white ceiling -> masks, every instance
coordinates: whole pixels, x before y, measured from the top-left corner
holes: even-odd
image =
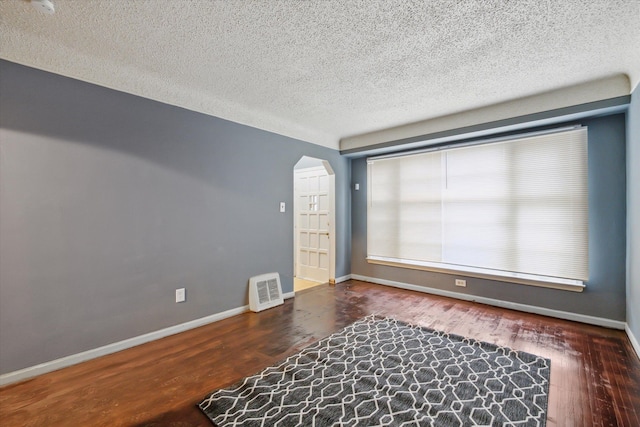
[[[489,105],[624,72],[634,88],[640,79],[640,0],[493,0],[475,1],[429,0],[328,0],[324,1],[264,0],[53,0],[57,12],[51,16],[38,13],[26,0],[0,0],[0,56],[5,59],[337,149],[341,138]]]

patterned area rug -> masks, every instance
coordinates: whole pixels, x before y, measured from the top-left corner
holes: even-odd
[[[228,388],[212,392],[198,406],[218,427],[235,426],[458,426],[482,425],[545,426],[549,381],[550,361],[534,355],[459,336],[410,325],[393,319],[369,316],[324,339],[281,362]]]

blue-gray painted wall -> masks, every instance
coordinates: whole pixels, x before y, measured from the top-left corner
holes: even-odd
[[[338,151],[0,60],[0,374],[13,371],[245,305],[249,277],[272,271],[280,272],[285,293],[293,290],[293,167],[303,155],[328,160],[336,174],[337,277],[350,273],[350,163]],[[176,304],[174,290],[185,286],[188,302]],[[279,201],[287,201],[287,213],[279,213]]]
[[[454,279],[459,276],[371,264],[366,262],[366,201],[367,197],[366,168],[366,157],[352,160],[352,184],[360,183],[360,191],[352,190],[352,254],[351,267],[354,274],[500,300],[565,311],[621,321],[625,320],[625,269],[626,215],[625,136],[625,117],[623,113],[609,116],[578,121],[588,127],[589,137],[589,252],[590,278],[584,291],[580,293],[529,286],[475,278],[467,278],[467,288],[454,287]]]
[[[329,160],[336,174],[337,277],[352,273],[455,291],[453,276],[366,264],[366,167],[363,157],[350,162],[337,151],[0,60],[0,373],[5,373],[245,305],[248,277],[269,271],[280,271],[285,293],[292,290],[293,257],[292,212],[278,213],[278,202],[285,201],[292,208],[292,168],[303,155]],[[590,257],[592,277],[584,294],[580,294],[470,278],[464,293],[619,320],[626,319],[636,337],[640,337],[640,194],[640,95],[636,88],[628,116],[627,165],[625,169],[625,125],[623,114],[583,121],[590,129]],[[625,170],[628,178],[628,270],[625,301]],[[174,289],[187,287],[187,303],[174,304]],[[360,191],[349,190],[349,184],[360,183]]]
[[[627,201],[628,229],[628,243],[627,303],[627,323],[636,341],[640,343],[640,85],[635,88],[632,94],[631,103],[627,115],[627,167],[628,197]]]

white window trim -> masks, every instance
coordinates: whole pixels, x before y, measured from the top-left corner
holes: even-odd
[[[408,151],[380,155],[369,157],[367,158],[367,162],[384,159],[399,157],[404,157],[412,155],[436,151],[451,150],[449,149],[482,145],[500,142],[505,142],[514,140],[518,140],[530,137],[552,134],[557,134],[582,128],[582,125],[573,125],[537,131],[533,131],[498,137],[485,138],[480,140],[476,140],[469,142],[464,142],[454,141],[450,144],[441,145],[434,147],[430,147]]]
[[[548,276],[462,265],[439,262],[403,259],[392,257],[385,257],[377,255],[367,255],[366,262],[373,264],[458,275],[532,286],[577,292],[583,292],[586,281],[582,280]],[[560,133],[580,129],[582,125],[573,125],[539,131],[528,132],[498,137],[488,138],[472,141],[395,153],[384,154],[367,158],[367,163],[383,159],[398,157],[404,157],[410,155],[470,146],[521,139],[529,137]]]
[[[535,286],[575,292],[582,292],[585,287],[584,282],[579,280],[552,277],[482,268],[440,263],[392,258],[368,256],[367,263],[426,271],[459,275],[525,285]]]

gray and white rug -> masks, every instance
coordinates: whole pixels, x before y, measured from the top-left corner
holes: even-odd
[[[393,319],[368,316],[273,366],[230,387],[212,392],[198,406],[218,427],[241,426],[468,426],[474,425],[545,426],[549,383],[550,361],[541,357],[475,340],[407,324]]]

